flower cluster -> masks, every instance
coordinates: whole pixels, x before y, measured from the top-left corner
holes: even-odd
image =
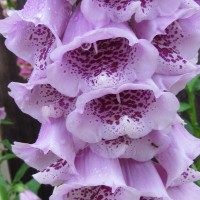
[[[0,22],[0,32],[5,36],[7,48],[32,65],[34,69],[27,83],[9,83],[10,93],[21,110],[35,118],[42,124],[38,139],[34,144],[28,144],[16,142],[13,146],[13,151],[28,164],[39,171],[33,177],[41,183],[56,186],[50,200],[197,200],[200,194],[200,190],[193,182],[200,179],[200,173],[191,168],[193,161],[200,153],[200,140],[189,134],[185,129],[182,121],[177,114],[179,104],[175,95],[198,73],[200,68],[196,65],[200,43],[200,7],[198,1],[188,0],[96,0],[84,0],[80,1],[70,0],[28,0],[23,10],[9,12],[10,16]]]

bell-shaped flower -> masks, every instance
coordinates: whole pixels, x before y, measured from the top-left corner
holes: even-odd
[[[200,188],[194,183],[192,182],[199,180],[200,180],[200,172],[193,170],[195,169],[189,168],[179,176],[170,186],[166,187],[167,192],[171,199],[176,200],[187,200],[189,199],[194,200],[199,198],[200,192]],[[155,166],[164,184],[166,185],[167,179],[167,174],[165,170],[158,164],[155,164]]]
[[[198,52],[200,40],[200,27],[199,23],[200,17],[200,8],[198,5],[198,9],[193,8],[181,9],[177,12],[175,16],[171,17],[170,20],[162,19],[156,24],[161,26],[159,27],[153,25],[154,21],[148,21],[138,24],[133,25],[136,31],[139,38],[145,38],[153,42],[152,43],[157,49],[159,53],[159,60],[158,67],[155,74],[154,73],[153,78],[157,85],[163,90],[168,90],[176,94],[185,87],[186,83],[198,74],[199,66],[196,65],[198,58]],[[194,27],[191,29],[190,27]]]
[[[77,199],[96,199],[100,200],[107,199],[112,200],[116,199],[121,200],[127,199],[125,200],[139,200],[144,197],[157,198],[162,198],[165,200],[170,200],[167,194],[164,186],[161,179],[154,166],[152,162],[147,162],[139,163],[135,161],[128,159],[123,160],[113,159],[108,159],[100,157],[86,149],[77,156],[76,165],[79,176],[60,186],[55,189],[53,194],[50,198],[50,200],[58,199],[60,200],[64,199],[68,200]],[[153,182],[155,184],[150,184]]]
[[[136,139],[145,136],[153,130],[162,130],[168,127],[174,120],[179,104],[175,96],[171,93],[165,92],[161,92],[151,80],[132,84],[125,84],[117,88],[107,88],[102,90],[98,90],[87,93],[85,93],[78,97],[76,104],[76,109],[69,114],[67,118],[67,128],[73,135],[87,142],[92,143],[100,142],[102,139],[111,140],[115,139],[121,136],[128,136],[131,138]]]
[[[47,69],[47,77],[50,84],[60,92],[68,96],[72,96],[73,97],[79,94],[79,92],[85,92],[97,89],[118,86],[124,83],[150,78],[156,70],[158,58],[158,53],[155,47],[149,42],[145,40],[139,40],[132,31],[127,23],[111,23],[100,28],[96,26],[94,26],[85,19],[78,6],[70,20],[63,39],[63,45],[59,47],[54,51],[52,52],[51,57],[54,61]]]
[[[49,56],[49,53],[57,46],[61,44],[60,38],[64,31],[68,22],[69,17],[71,13],[71,5],[65,0],[42,0],[44,1],[36,0],[28,0],[23,9],[18,11],[14,11],[10,12],[10,16],[5,19],[0,21],[0,32],[6,39],[5,43],[8,49],[14,53],[19,57],[30,63],[35,69],[32,75],[31,79],[37,79],[45,76],[45,70],[48,64],[51,63]]]
[[[33,175],[36,180],[41,183],[46,184],[58,185],[67,180],[72,176],[76,175],[76,170],[74,164],[77,149],[74,148],[73,139],[69,133],[66,129],[65,124],[65,118],[60,118],[58,119],[51,119],[51,122],[47,122],[42,125],[37,141],[33,144],[15,142],[12,147],[12,151],[20,158],[24,160],[28,165],[40,171],[37,174]]]
[[[14,82],[10,83],[8,87],[11,89],[10,96],[13,97],[19,108],[24,112],[30,115],[36,119],[41,122],[45,122],[49,120],[50,118],[54,118],[54,119],[67,116],[75,107],[76,98],[68,97],[61,94],[54,88],[50,85],[46,83],[48,82],[45,79],[41,80],[36,83],[25,83],[27,84],[20,83],[16,83]]]
[[[167,177],[166,186],[176,185],[177,180],[181,175],[181,174],[185,175],[185,173],[187,173],[189,167],[193,164],[193,160],[200,154],[200,139],[198,139],[193,136],[189,133],[187,131],[183,126],[184,125],[177,124],[172,127],[171,134],[171,139],[170,146],[161,153],[156,156],[156,158],[160,164],[165,170],[167,173]]]
[[[161,16],[172,15],[178,8],[180,6],[181,0],[172,0],[168,1],[160,0],[137,0],[121,1],[113,0],[109,1],[103,0],[92,0],[94,1],[87,0],[83,0],[81,3],[81,9],[84,15],[87,19],[89,21],[95,24],[101,25],[105,23],[109,23],[110,21],[121,22],[127,21],[130,20],[131,16],[134,16],[137,21],[139,22],[145,20],[149,20],[154,19]],[[95,15],[91,15],[91,10],[95,11]]]
[[[164,16],[160,16],[154,19],[148,20],[144,20],[140,22],[137,21],[134,16],[131,19],[131,21],[132,27],[134,31],[139,38],[144,38],[150,41],[154,40],[153,39],[156,35],[165,34],[165,29],[172,23],[182,17],[185,18],[189,17],[192,14],[199,12],[200,6],[193,0],[181,0],[181,3],[177,10],[172,14]],[[164,1],[159,1],[162,2]]]
[[[167,90],[170,90],[174,92],[178,92],[185,87],[185,85],[194,75],[198,73],[199,67],[196,65],[198,57],[198,52],[200,40],[200,27],[199,23],[200,17],[200,12],[187,18],[181,18],[175,21],[166,28],[166,35],[159,35],[154,38],[152,42],[159,52],[159,61],[158,68],[156,72],[154,80],[161,86],[160,82],[163,82],[163,85],[165,85]],[[188,28],[192,25],[193,28]]]

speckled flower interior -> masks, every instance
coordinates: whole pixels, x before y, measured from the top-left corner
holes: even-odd
[[[193,183],[200,179],[200,173],[191,167],[193,163],[200,153],[200,140],[188,133],[177,113],[180,104],[175,96],[200,70],[197,64],[198,51],[200,44],[200,8],[199,1],[187,0],[86,0],[80,1],[72,0],[28,0],[22,10],[10,12],[9,17],[0,21],[0,33],[6,38],[5,43],[8,49],[32,65],[34,69],[26,83],[19,83],[13,82],[9,84],[10,95],[22,111],[38,120],[42,125],[36,142],[32,144],[15,142],[12,148],[14,153],[32,167],[39,171],[32,176],[40,183],[55,186],[53,193],[49,200],[198,200],[200,195],[200,188]],[[1,108],[0,113],[0,119],[6,116]]]

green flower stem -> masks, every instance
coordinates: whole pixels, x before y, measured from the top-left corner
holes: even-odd
[[[188,94],[188,103],[189,103],[191,107],[188,111],[188,112],[192,126],[193,126],[193,132],[194,136],[198,137],[199,139],[200,137],[200,126],[197,118],[196,107],[196,101],[195,103],[196,97],[196,93],[194,89],[194,87],[196,83],[199,78],[199,76],[198,76],[195,78],[187,85],[186,90]]]
[[[187,112],[188,112],[191,124],[193,128],[192,131],[193,135],[199,138],[200,138],[200,126],[197,118],[196,105],[196,88],[195,90],[196,84],[199,84],[200,75],[199,75],[194,78],[194,79],[189,82],[186,88],[186,91],[188,95],[188,102],[190,106],[190,110],[189,108]],[[193,167],[199,171],[200,171],[200,157],[198,157],[195,161]],[[200,181],[198,181],[197,184],[198,185],[200,186]]]
[[[9,197],[5,187],[1,185],[0,186],[0,199],[3,200],[9,200]]]

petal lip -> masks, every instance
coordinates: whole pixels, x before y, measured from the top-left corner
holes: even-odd
[[[189,199],[195,200],[199,198],[200,194],[200,191],[199,186],[198,186],[194,183],[187,183],[189,184],[185,184],[177,187],[172,187],[168,189],[168,193],[171,198],[174,199],[188,200]]]
[[[178,75],[174,76],[166,75],[157,74],[155,73],[152,77],[152,78],[154,81],[158,86],[158,87],[164,91],[165,90],[171,92],[176,95],[182,90],[184,89],[187,83],[191,80],[197,75],[199,74],[200,66],[197,65],[195,69],[191,72],[182,74],[183,75]]]
[[[150,160],[156,155],[160,153],[166,149],[169,145],[170,144],[170,140],[168,135],[158,131],[152,131],[152,132],[148,134],[148,135],[138,139],[134,139],[124,136],[125,137],[120,137],[114,140],[103,140],[98,143],[93,143],[89,145],[91,150],[97,154],[103,157],[108,158],[131,158],[137,161],[141,161],[142,162]]]
[[[123,24],[109,24],[109,26],[91,30],[83,34],[84,35],[74,37],[72,41],[67,44],[64,44],[55,49],[51,54],[50,57],[53,61],[55,61],[59,59],[63,56],[63,54],[67,52],[75,49],[81,46],[82,44],[87,43],[94,43],[99,40],[103,40],[107,39],[120,37],[125,38],[129,41],[129,45],[132,46],[140,41],[138,39],[129,27],[125,23]]]
[[[83,13],[83,14],[87,20],[94,24],[99,24],[97,25],[102,26],[102,24],[108,23],[112,21],[119,23],[121,22],[128,21],[131,17],[133,15],[137,12],[138,8],[141,4],[141,2],[137,1],[130,1],[126,3],[126,2],[121,4],[121,2],[115,2],[117,3],[111,2],[107,3],[96,0],[92,1],[88,0],[84,0],[81,4],[81,10]],[[94,10],[96,14],[95,16],[91,17],[90,14],[90,10]]]
[[[124,84],[118,87],[108,88],[103,89],[89,92],[81,95],[79,97],[77,100],[76,105],[77,109],[82,113],[84,109],[85,104],[90,101],[94,99],[94,97],[97,98],[99,98],[107,94],[117,94],[125,90],[151,90],[153,91],[156,98],[160,97],[162,94],[162,93],[156,85],[151,79],[148,79],[144,81],[139,81],[135,83],[130,83]]]

